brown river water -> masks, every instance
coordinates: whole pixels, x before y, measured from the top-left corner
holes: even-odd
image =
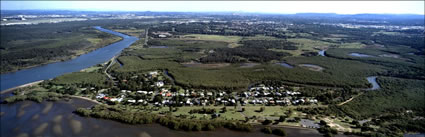
[[[78,99],[74,98],[69,101],[62,101],[38,103],[30,101],[24,101],[11,104],[1,104],[1,109],[0,113],[1,121],[0,127],[1,131],[1,137],[29,137],[33,136],[54,137],[62,136],[77,137],[160,137],[276,137],[275,135],[265,134],[260,132],[260,128],[256,128],[253,132],[241,132],[224,129],[218,129],[214,131],[189,132],[172,130],[157,124],[139,125],[130,125],[109,120],[81,117],[72,113],[76,108],[83,107],[89,107],[93,105],[93,103],[86,100]],[[288,137],[320,137],[323,136],[314,129],[284,128],[288,134]]]

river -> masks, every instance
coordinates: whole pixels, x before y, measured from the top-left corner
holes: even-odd
[[[133,43],[138,40],[138,38],[130,36],[110,30],[106,29],[96,26],[94,28],[100,31],[112,34],[123,38],[121,41],[117,42],[91,52],[84,54],[73,59],[61,62],[52,63],[40,66],[9,73],[4,74],[0,75],[1,84],[0,87],[0,91],[1,91],[31,82],[50,79],[61,75],[67,73],[79,71],[83,69],[94,65],[103,63],[109,60],[120,52],[125,48],[129,46]]]

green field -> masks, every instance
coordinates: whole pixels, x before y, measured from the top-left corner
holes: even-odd
[[[166,46],[178,48],[183,49],[206,49],[219,48],[223,48],[227,47],[229,43],[221,41],[213,41],[195,40],[186,40],[168,39],[160,39],[162,40],[156,39],[151,39],[153,40],[149,40],[149,45],[158,46]]]
[[[240,41],[241,39],[241,37],[237,36],[229,36],[215,35],[211,35],[195,34],[190,34],[188,35],[184,35],[179,39],[190,40],[196,40],[213,41],[218,41],[230,43],[236,43]]]
[[[75,73],[71,73],[60,76],[55,78],[51,81],[53,84],[62,85],[69,85],[86,84],[100,87],[104,87],[108,85],[106,85],[107,80],[105,75],[101,73],[89,72],[73,72]]]

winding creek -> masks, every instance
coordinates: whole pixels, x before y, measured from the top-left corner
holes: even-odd
[[[28,83],[37,81],[50,79],[66,73],[75,72],[80,70],[94,65],[103,63],[109,60],[116,55],[122,50],[138,40],[138,38],[130,36],[120,33],[116,32],[96,26],[95,29],[118,36],[123,38],[121,41],[114,43],[86,54],[84,54],[76,58],[66,61],[53,63],[31,68],[22,70],[16,72],[8,73],[0,75],[1,84],[0,87],[0,91]]]

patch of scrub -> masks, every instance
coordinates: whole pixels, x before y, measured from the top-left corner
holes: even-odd
[[[47,114],[51,109],[53,105],[53,103],[51,102],[47,102],[46,105],[42,111],[42,114]]]
[[[46,123],[43,123],[36,128],[35,129],[33,132],[34,135],[37,136],[41,135],[45,130],[48,126],[48,123],[44,122]]]
[[[309,69],[309,70],[316,71],[322,71],[324,68],[320,66],[311,64],[299,64],[298,66]]]
[[[69,123],[73,133],[75,134],[79,134],[81,132],[82,128],[82,123],[80,121],[71,119]]]
[[[356,57],[372,57],[374,56],[366,54],[358,53],[351,53],[348,55]]]

